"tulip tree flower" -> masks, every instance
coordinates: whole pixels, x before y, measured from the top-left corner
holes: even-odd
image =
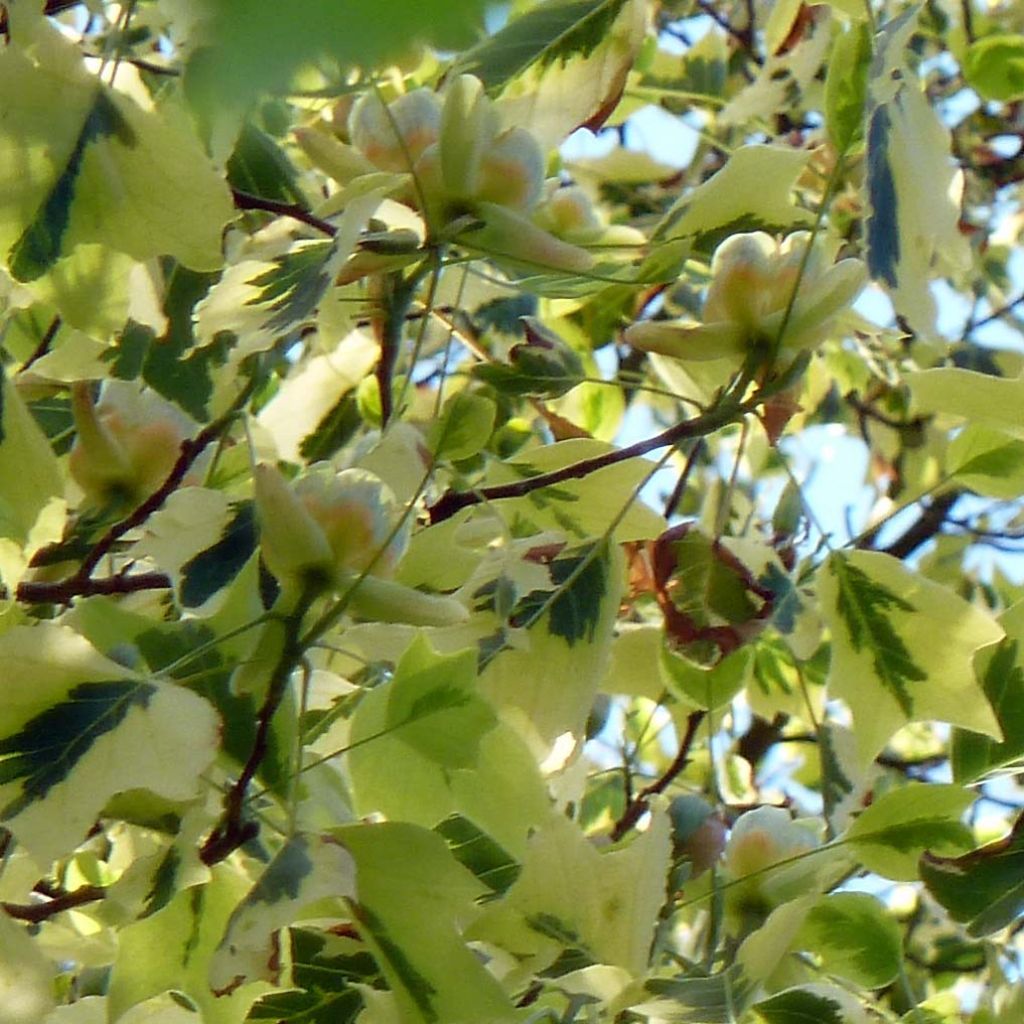
[[[69,471],[89,501],[98,506],[113,504],[132,506],[139,504],[163,483],[180,455],[182,442],[196,429],[195,423],[156,393],[127,381],[109,380],[104,383],[98,403],[94,400],[90,383],[81,380],[72,387],[71,406],[77,435],[69,456]]]
[[[565,241],[579,245],[638,247],[645,244],[646,238],[639,230],[627,225],[609,225],[599,208],[595,206],[588,192],[578,185],[561,185],[553,178],[545,183],[544,197],[533,218],[536,224]]]
[[[433,233],[480,249],[488,254],[565,271],[584,271],[594,263],[590,253],[536,224],[531,216],[543,197],[545,157],[536,139],[524,128],[503,126],[498,109],[484,91],[482,83],[472,75],[460,75],[446,88],[443,97],[421,88],[385,104],[377,92],[369,92],[352,106],[346,126],[351,145],[308,128],[298,131],[296,138],[310,159],[345,184],[362,175],[377,172],[408,174],[411,182],[405,192],[407,202],[419,208]]]
[[[347,592],[352,612],[380,621],[430,625],[448,625],[464,621],[468,616],[465,606],[452,598],[424,593],[389,580],[405,550],[409,531],[400,505],[388,486],[372,473],[358,468],[336,472],[326,462],[312,467],[291,485],[274,466],[262,464],[255,468],[255,497],[260,526],[260,544],[264,562],[283,587],[282,606],[293,605],[297,592],[310,588],[317,593]]]
[[[732,235],[716,249],[711,266],[711,278],[700,323],[685,319],[637,323],[626,330],[625,339],[636,348],[685,360],[713,360],[734,355],[743,356],[757,346],[770,353],[776,344],[781,358],[790,358],[819,344],[826,336],[835,319],[856,298],[868,278],[862,261],[850,258],[831,264],[821,241],[813,241],[809,232],[793,233],[780,243],[764,232]],[[800,271],[807,247],[811,246],[802,275]]]
[[[743,813],[733,827],[725,847],[723,867],[731,884],[726,901],[734,912],[765,912],[812,889],[817,866],[805,859],[790,860],[818,848],[820,844],[817,837],[807,828],[792,819],[788,812],[780,808],[767,806]]]

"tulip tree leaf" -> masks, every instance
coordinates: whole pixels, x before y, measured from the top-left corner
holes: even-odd
[[[871,38],[865,23],[855,23],[841,33],[835,43],[829,63],[825,89],[825,113],[829,136],[838,152],[844,152],[863,133],[867,83],[867,75],[871,52]]]
[[[967,419],[973,424],[981,424],[1001,430],[1018,439],[1024,438],[1024,379],[997,377],[957,367],[940,367],[932,369],[908,373],[906,379],[911,391],[914,409],[920,413],[939,413]]]
[[[272,987],[268,982],[239,983],[232,991],[217,995],[211,988],[209,977],[210,966],[232,914],[252,884],[243,874],[224,867],[214,868],[208,883],[183,888],[160,910],[121,929],[108,990],[108,1020],[115,1022],[136,1005],[170,990],[182,993],[199,1008],[199,1019],[210,1024],[242,1024],[252,1004]]]
[[[64,523],[63,480],[57,460],[44,434],[0,367],[0,480],[17,481],[17,485],[0,488],[0,580],[10,586],[16,584],[27,567],[27,555],[36,547],[59,539]]]
[[[589,842],[576,824],[559,815],[532,837],[522,864],[522,871],[501,902],[490,905],[473,936],[548,959],[556,957],[562,947],[572,942],[599,963],[620,966],[636,974],[643,972],[658,913],[664,899],[663,877],[671,851],[667,815],[655,815],[649,828],[626,847],[602,852]]]
[[[818,74],[832,42],[832,27],[829,17],[812,19],[793,47],[773,48],[754,80],[732,97],[718,115],[721,123],[735,126],[748,123],[756,119],[770,117],[774,111],[784,107],[791,96],[805,93],[809,84]],[[775,4],[773,13],[784,5]]]
[[[1006,103],[1024,98],[1024,35],[1007,33],[990,35],[972,42],[967,51],[963,64],[964,75],[969,83],[983,99]]]
[[[133,548],[135,555],[149,558],[174,581],[181,606],[192,611],[200,609],[232,583],[255,552],[257,545],[257,529],[252,501],[243,501],[232,504],[222,492],[194,487],[173,493],[161,509],[149,519],[145,535]]]
[[[497,363],[480,363],[473,368],[473,375],[489,384],[504,395],[534,395],[551,398],[560,397],[580,383],[585,373],[583,362],[575,351],[552,332],[542,328],[540,324],[527,320],[527,341],[512,347],[509,352],[509,364]]]
[[[45,1019],[55,1006],[55,966],[28,934],[24,926],[4,914],[0,918],[0,989],[7,1014],[15,1024],[31,1024]]]
[[[832,633],[832,656],[828,679],[829,694],[843,698],[852,710],[860,757],[867,764],[899,728],[911,721],[937,719],[998,737],[1000,730],[973,669],[972,658],[978,649],[1001,639],[1002,631],[991,617],[945,588],[908,569],[898,560],[883,553],[859,551],[831,556],[817,575],[821,612]]]
[[[693,237],[695,247],[709,252],[723,239],[734,232],[759,230],[779,232],[807,226],[814,220],[809,213],[795,205],[792,198],[794,188],[809,159],[809,154],[787,147],[756,144],[743,146],[734,152],[723,168],[702,185],[680,197],[658,225],[657,236],[663,238]]]
[[[631,502],[628,511],[615,525],[614,538],[619,541],[654,538],[665,529],[665,520],[643,503],[631,501],[633,491],[650,471],[650,464],[644,459],[630,459],[595,471],[580,479],[569,479],[521,497],[503,498],[491,502],[491,508],[497,511],[518,535],[550,529],[565,531],[571,538],[582,540],[602,535],[625,504]],[[566,440],[531,451],[520,458],[493,466],[487,475],[486,484],[510,483],[543,473],[554,471],[584,459],[605,454],[613,447],[603,442],[583,438]]]
[[[180,598],[183,607],[192,609],[200,607],[212,596],[231,583],[253,555],[258,543],[254,504],[243,500],[232,507],[230,517],[215,543],[188,560],[182,567]]]
[[[954,729],[951,750],[951,762],[954,779],[962,783],[973,782],[993,770],[1012,765],[1024,757],[1024,653],[1021,649],[1021,638],[1024,634],[1024,603],[1017,603],[999,618],[1008,635],[994,648],[981,653],[979,660],[979,673],[985,693],[995,712],[1003,735],[1002,741],[963,729]]]
[[[466,742],[478,743],[473,770],[452,770],[432,757],[434,745],[445,745],[444,737],[420,744],[406,742],[401,735],[407,728],[389,728],[391,714],[389,686],[379,686],[364,696],[352,718],[348,762],[355,811],[359,814],[383,813],[388,819],[408,821],[431,829],[456,812],[464,816],[515,857],[523,849],[528,831],[542,821],[548,809],[548,797],[533,754],[511,726],[501,721]],[[422,730],[442,728],[445,715],[460,713],[443,709],[421,720]],[[456,690],[455,698],[463,700],[468,691]],[[446,664],[435,655],[438,664]]]
[[[480,679],[483,690],[500,709],[517,709],[542,744],[550,745],[566,733],[582,738],[587,718],[607,665],[615,620],[622,592],[623,559],[618,548],[602,545],[595,549],[583,549],[552,562],[552,589],[530,592],[516,605],[508,621],[509,627],[526,629],[530,643],[502,645],[488,661]]]
[[[477,690],[476,659],[474,651],[466,650],[454,655],[438,655],[426,639],[420,635],[410,646],[399,663],[389,689],[386,723],[402,743],[406,743],[438,765],[448,768],[471,768],[478,759],[482,737],[496,725],[495,712]]]
[[[867,183],[871,212],[867,222],[868,268],[873,278],[887,286],[898,314],[904,317],[912,329],[927,334],[934,329],[935,303],[929,287],[935,265],[954,273],[970,266],[970,250],[959,229],[959,193],[962,189],[962,175],[952,164],[949,132],[924,95],[915,73],[906,64],[908,46],[920,8],[913,5],[891,20],[878,35],[868,84]]]
[[[287,934],[287,953],[293,989],[268,994],[252,1007],[248,1019],[252,1021],[266,1021],[281,1024],[351,1024],[363,1007],[363,999],[356,984],[372,985],[380,980],[380,971],[372,956],[365,952],[336,951],[332,946],[332,937],[308,928],[290,928]]]
[[[435,829],[446,841],[456,859],[494,892],[503,893],[514,882],[520,871],[520,865],[497,843],[468,819],[455,813],[438,824]]]
[[[970,935],[979,936],[990,934],[1010,924],[1024,912],[1024,817],[1021,817],[1007,837],[955,858],[942,857],[927,853],[921,859],[921,877],[929,891],[949,912],[954,919],[966,925]]]
[[[473,43],[484,8],[483,0],[391,0],[386,18],[367,18],[361,6],[325,4],[317,0],[296,0],[284,7],[274,0],[252,0],[244,5],[224,4],[216,0],[202,0],[196,5],[208,20],[205,46],[195,50],[186,69],[186,87],[193,105],[208,118],[228,108],[240,115],[251,100],[263,91],[283,91],[300,68],[317,62],[336,69],[339,85],[344,79],[344,72],[351,67],[377,67],[400,58],[418,43],[430,43],[452,51]]]
[[[551,14],[554,20],[560,18],[560,8],[574,6],[580,16],[574,25],[543,40],[543,49],[508,85],[498,103],[508,123],[521,125],[536,136],[545,150],[553,148],[577,127],[599,128],[611,113],[621,97],[629,71],[646,35],[645,5],[639,0],[606,0],[602,3],[574,3],[553,3],[529,12],[536,18]],[[534,24],[526,29],[535,41],[546,27]],[[513,21],[508,30],[515,32],[517,22]]]
[[[756,988],[744,974],[739,965],[735,965],[708,977],[671,978],[653,977],[645,982],[644,989],[654,996],[652,1003],[672,1015],[672,1019],[687,1024],[704,1024],[709,1021],[728,1021],[747,1006]]]
[[[486,887],[454,859],[443,839],[435,833],[403,822],[345,827],[335,833],[356,862],[357,898],[354,905],[356,928],[372,950],[394,994],[403,1020],[415,1024],[439,1024],[444,1021],[481,1021],[510,1022],[517,1016],[499,984],[465,943],[459,932],[479,914],[474,902],[486,893]]]
[[[29,282],[42,276],[78,244],[97,242],[141,260],[166,254],[197,270],[211,270],[221,263],[221,231],[234,212],[230,193],[172,99],[151,110],[107,86],[85,69],[73,44],[51,29],[37,42],[42,58],[38,65],[16,46],[8,46],[0,57],[0,90],[6,97],[3,135],[0,139],[0,250],[15,279]],[[39,110],[53,110],[53,118],[40,119]]]
[[[898,926],[878,899],[868,894],[839,892],[824,896],[810,909],[795,943],[797,947],[812,951],[821,958],[825,970],[867,988],[879,988],[889,983],[899,975],[902,957],[902,939]]]
[[[356,894],[355,863],[343,845],[329,837],[295,835],[283,845],[233,912],[210,966],[210,982],[215,991],[253,980],[277,981],[280,967],[276,954],[276,931],[295,920],[304,907],[323,899],[351,897]]]
[[[473,456],[486,445],[493,430],[497,411],[494,402],[482,395],[461,390],[446,401],[440,418],[429,433],[430,446],[436,458],[456,461]]]
[[[972,831],[959,819],[974,800],[974,794],[956,785],[912,783],[882,795],[861,813],[845,833],[843,840],[865,867],[885,877],[900,880],[910,880],[918,877],[918,857],[926,850],[957,854],[972,844]]]
[[[947,455],[948,469],[958,483],[980,495],[1010,500],[1018,497],[1024,487],[1024,440],[1012,437],[1001,431],[973,423],[960,432],[950,444]]]
[[[841,1024],[849,1019],[844,1012],[842,1004],[837,1000],[812,990],[793,988],[776,994],[767,999],[753,1005],[754,1011],[765,1024]]]
[[[82,839],[111,795],[129,789],[148,789],[171,800],[193,798],[201,775],[214,757],[218,746],[218,721],[207,701],[173,684],[145,680],[103,656],[68,627],[42,623],[33,627],[17,627],[0,636],[0,659],[5,667],[5,697],[0,718],[0,819],[42,863],[71,850]]]
[[[496,33],[467,51],[459,57],[453,69],[455,73],[470,73],[479,78],[490,91],[499,89],[533,64],[543,67],[554,62],[564,63],[575,57],[586,57],[600,45],[612,24],[628,0],[547,0],[522,14]]]
[[[284,336],[312,318],[338,271],[351,254],[367,221],[386,193],[387,189],[379,189],[352,199],[341,213],[334,236],[329,240],[300,238],[283,252],[256,258],[244,258],[228,267],[220,279],[196,306],[195,329],[198,345],[210,345],[225,333],[237,335],[240,343],[234,357],[266,349],[279,337]]]

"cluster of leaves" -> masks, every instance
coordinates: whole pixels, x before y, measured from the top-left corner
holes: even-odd
[[[1024,756],[1024,594],[998,560],[979,576],[979,551],[1014,551],[1024,535],[1019,237],[1024,219],[1024,17],[1017,3],[757,0],[393,0],[373,6],[313,0],[6,0],[0,12],[0,1020],[14,1024],[344,1024],[477,1024],[502,1021],[1013,1024],[1023,1018],[1024,800],[1014,778]],[[818,469],[850,500],[847,523],[819,507]],[[834,439],[866,459],[862,478],[825,465]],[[676,155],[638,145],[653,124],[689,143]],[[589,145],[560,148],[577,128],[591,131]]]

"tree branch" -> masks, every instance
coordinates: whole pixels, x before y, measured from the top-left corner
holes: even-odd
[[[22,365],[18,371],[19,375],[28,369],[37,361],[48,353],[51,345],[62,324],[61,316],[54,316],[41,338],[39,343]]]
[[[746,401],[727,401],[701,415],[681,422],[650,438],[572,464],[553,471],[510,483],[489,486],[470,491],[457,492],[449,491],[427,510],[432,524],[446,520],[465,507],[506,498],[521,497],[538,490],[572,479],[579,479],[599,470],[664,447],[674,446],[688,438],[705,436],[751,411],[765,399],[766,393],[762,390]]]
[[[167,578],[163,574],[117,575],[104,580],[92,580],[91,576],[96,567],[124,535],[144,523],[152,513],[158,510],[181,483],[194,463],[206,448],[223,433],[255,389],[256,377],[255,373],[228,410],[201,430],[195,437],[182,442],[180,454],[168,475],[160,486],[128,516],[112,525],[87,554],[76,572],[63,580],[48,584],[31,582],[19,586],[17,592],[20,600],[23,587],[28,587],[28,600],[39,601],[48,599],[37,595],[49,593],[58,596],[52,599],[65,603],[75,597],[101,593],[127,593],[136,590],[161,588]],[[145,578],[145,585],[130,582]]]
[[[68,910],[103,899],[107,890],[101,886],[87,885],[72,891],[60,893],[47,901],[28,904],[0,903],[0,907],[9,917],[31,923],[39,923]]]
[[[301,627],[307,611],[320,592],[319,587],[311,586],[300,595],[293,612],[277,620],[284,629],[283,644],[269,681],[265,698],[257,717],[257,727],[251,750],[240,774],[225,796],[221,820],[207,837],[200,851],[200,859],[208,866],[221,862],[236,849],[257,835],[259,830],[258,823],[242,818],[248,789],[268,751],[272,722],[284,696],[293,670],[305,653]]]
[[[628,804],[622,816],[615,825],[611,833],[612,840],[617,841],[634,827],[646,811],[651,797],[663,793],[689,763],[691,750],[699,728],[706,715],[705,710],[695,710],[687,717],[687,726],[675,758],[660,777],[641,790]]]
[[[337,234],[337,228],[330,222],[316,216],[298,204],[291,204],[257,196],[239,189],[232,189],[232,195],[235,207],[240,210],[255,210],[273,213],[280,216],[288,216],[331,237]]]
[[[966,338],[977,329],[1002,318],[1024,303],[1024,292],[1022,294],[1004,304],[978,320],[969,322],[966,326],[963,333],[963,338]]]
[[[944,493],[935,498],[921,513],[917,520],[899,537],[881,550],[896,558],[905,559],[920,547],[939,533],[946,522],[950,511],[961,496],[962,491],[955,489]]]
[[[35,581],[22,582],[16,589],[16,599],[21,602],[39,604],[43,603],[68,604],[75,596],[120,595],[155,589],[169,589],[173,584],[168,576],[160,572],[145,572],[132,575],[124,573],[98,579],[79,580],[73,577],[57,582]]]

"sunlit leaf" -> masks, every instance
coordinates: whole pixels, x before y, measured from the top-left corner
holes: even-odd
[[[208,974],[211,963],[232,913],[250,888],[250,880],[232,869],[222,866],[215,870],[209,883],[181,889],[170,903],[154,914],[127,925],[121,930],[109,986],[109,1021],[116,1022],[124,1018],[135,1006],[155,996],[172,990],[183,993],[200,1011],[204,1024],[242,1024],[254,1002],[272,987],[265,981],[239,985],[232,992],[216,995],[211,988]]]
[[[809,911],[795,944],[820,956],[826,971],[868,988],[878,988],[891,982],[900,973],[902,957],[902,938],[898,927],[881,901],[869,894],[839,892],[822,897]]]
[[[55,1005],[54,990],[56,966],[49,961],[29,935],[25,927],[2,914],[0,918],[0,1004],[4,1009],[5,1020],[11,1024],[39,1024]]]
[[[999,641],[1003,632],[989,615],[937,584],[913,572],[890,555],[864,551],[831,556],[817,576],[822,615],[832,631],[832,659],[828,679],[829,692],[846,700],[853,713],[858,746],[863,762],[871,760],[896,731],[909,721],[937,719],[998,737],[999,728],[971,662],[976,650]]]
[[[951,762],[954,778],[961,783],[971,782],[991,771],[1013,764],[1024,756],[1024,654],[1020,651],[1024,635],[1024,604],[1019,603],[1003,613],[999,621],[1008,634],[997,646],[980,653],[978,669],[982,685],[998,720],[1003,737],[1001,742],[976,732],[958,729],[952,733]]]
[[[950,134],[925,97],[914,73],[906,64],[907,44],[916,26],[919,8],[910,6],[890,21],[878,35],[868,86],[867,187],[872,212],[867,222],[868,268],[873,278],[887,286],[897,311],[917,331],[927,335],[934,329],[935,303],[928,284],[938,272],[960,273],[970,265],[970,252],[959,228],[962,176],[950,159]]]
[[[29,558],[35,549],[60,538],[65,518],[64,485],[57,461],[42,431],[36,423],[16,390],[0,370],[0,478],[9,482],[17,479],[17,486],[6,486],[0,492],[0,580],[9,587],[17,584],[26,570]]]
[[[648,830],[624,848],[599,853],[572,822],[558,816],[533,837],[523,861],[522,872],[501,903],[485,913],[475,934],[539,958],[540,965],[551,961],[566,944],[575,944],[597,962],[621,966],[636,973],[643,969],[657,913],[665,896],[661,883],[669,854],[669,828],[665,815],[655,815]]]
[[[351,856],[341,844],[329,838],[296,835],[283,845],[249,892],[232,913],[223,936],[210,964],[210,984],[215,991],[231,990],[241,983],[258,980],[279,981],[276,931],[297,919],[304,908],[327,897],[342,898],[355,896],[355,865]]]
[[[6,666],[6,696],[0,723],[0,818],[42,863],[72,849],[84,836],[110,795],[130,788],[146,788],[171,799],[188,799],[196,794],[200,774],[209,764],[217,750],[217,721],[213,709],[201,698],[171,683],[143,678],[104,657],[68,627],[42,623],[32,627],[19,627],[0,636],[0,658]]]
[[[961,820],[964,811],[974,800],[974,794],[960,786],[936,784],[911,783],[882,795],[861,813],[845,833],[844,840],[865,867],[885,877],[897,879],[912,879],[918,877],[918,859],[925,850],[942,853],[959,852],[971,846],[971,831]]]
[[[968,932],[975,936],[987,935],[1010,924],[1024,912],[1024,819],[1020,819],[1007,837],[958,857],[942,857],[927,853],[921,858],[921,876],[929,891],[950,913],[954,919],[967,925]]]
[[[735,232],[763,231],[777,232],[812,223],[811,214],[792,203],[792,191],[810,155],[795,149],[765,145],[747,145],[736,150],[722,169],[704,184],[682,196],[666,214],[657,230],[658,236],[667,238],[694,237],[696,246],[709,252],[724,238]]]
[[[528,129],[546,149],[556,145],[579,126],[600,127],[617,104],[626,82],[626,77],[645,37],[647,15],[644,4],[636,0],[555,0],[535,9],[521,44],[518,38],[511,40],[512,49],[502,47],[498,55],[508,71],[528,49],[535,54],[528,65],[504,88],[499,105],[504,119]],[[514,20],[507,31],[518,31]]]
[[[404,1022],[483,1021],[505,1022],[516,1019],[516,1013],[496,980],[463,942],[458,927],[477,915],[473,902],[486,888],[454,859],[440,835],[406,824],[389,823],[346,827],[336,835],[356,860],[357,903],[353,906],[357,930],[372,949],[394,994]]]
[[[36,63],[17,47],[7,47],[0,60],[0,90],[8,97],[0,153],[0,249],[15,279],[31,282],[46,273],[78,244],[99,242],[142,261],[156,255],[170,255],[196,270],[211,270],[221,264],[221,230],[234,213],[229,193],[173,100],[148,108],[135,99],[102,84],[77,61],[77,49],[53,30],[39,35]],[[40,119],[39,110],[53,110],[54,116]]]
[[[1004,431],[1016,438],[1024,437],[1024,380],[992,376],[957,367],[942,367],[933,369],[909,373],[907,377],[915,408],[921,413],[939,413],[968,419],[971,423],[987,425]]]
[[[974,41],[968,48],[963,63],[965,77],[983,99],[1001,102],[1009,102],[1024,98],[1024,35],[996,33]]]
[[[477,691],[476,658],[474,652],[468,650],[452,656],[438,655],[421,635],[414,641],[398,665],[389,688],[387,726],[398,738],[438,765],[447,768],[471,768],[477,760],[482,737],[496,725],[495,713]]]
[[[494,427],[496,408],[493,402],[485,396],[462,390],[447,400],[438,421],[432,428],[429,439],[435,458],[457,460],[468,458],[480,451],[487,443]]]

